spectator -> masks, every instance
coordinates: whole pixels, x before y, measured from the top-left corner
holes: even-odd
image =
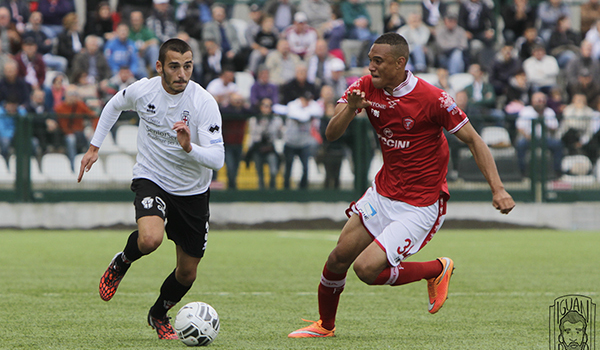
[[[585,39],[583,40],[589,41],[592,45],[592,57],[597,60],[600,56],[600,20],[598,20],[586,34],[585,32]]]
[[[46,67],[41,54],[37,53],[37,45],[35,41],[32,37],[26,37],[22,45],[22,51],[15,55],[15,59],[19,67],[19,77],[23,78],[32,88],[42,88],[43,86],[46,74]]]
[[[546,49],[542,46],[535,46],[533,49],[533,56],[523,61],[523,68],[527,76],[528,81],[532,83],[532,88],[536,91],[541,91],[548,95],[551,88],[557,85],[557,78],[560,71],[559,65],[554,57],[546,54]]]
[[[30,5],[29,1],[25,0],[0,0],[0,6],[6,7],[10,10],[10,14],[12,21],[15,25],[17,32],[21,34],[25,31],[25,24],[29,21],[30,13]]]
[[[307,79],[310,83],[315,84],[317,90],[331,78],[331,69],[333,61],[342,61],[338,58],[329,54],[327,41],[323,39],[318,39],[315,50],[315,54],[308,59],[308,64]]]
[[[566,105],[562,89],[559,87],[553,87],[550,91],[547,101],[547,106],[553,110],[556,114],[556,116],[559,121],[562,120],[562,113]]]
[[[246,21],[247,24],[246,29],[243,34],[243,37],[245,41],[246,49],[253,49],[252,44],[255,43],[255,38],[257,34],[261,29],[261,23],[264,17],[263,12],[257,4],[253,4],[249,6],[249,20]]]
[[[559,18],[562,16],[570,17],[571,15],[568,5],[561,0],[544,0],[539,3],[537,9],[537,17],[540,21],[539,34],[545,42],[549,41],[551,33],[557,24]]]
[[[437,49],[437,57],[440,67],[446,68],[451,75],[464,72],[465,68],[465,59],[464,55],[467,54],[468,42],[466,31],[457,24],[457,15],[450,13],[444,18],[443,25],[436,27],[435,36],[435,42]]]
[[[321,25],[317,30],[324,39],[327,40],[330,53],[343,60],[345,60],[343,52],[341,49],[341,43],[344,38],[346,34],[346,29],[342,18],[341,17],[341,13],[338,8],[332,9],[332,10],[332,11],[330,20]]]
[[[556,28],[553,30],[548,43],[548,49],[551,55],[556,58],[560,68],[565,68],[570,61],[576,58],[578,51],[579,53],[580,39],[580,34],[572,30],[570,17],[560,16],[557,22]]]
[[[271,74],[270,75],[271,83],[278,85],[283,85],[295,77],[296,67],[302,61],[300,57],[290,51],[289,44],[286,39],[280,39],[277,44],[277,47],[275,51],[269,53],[266,58],[265,63],[266,67],[270,70]]]
[[[4,72],[4,76],[0,82],[0,103],[6,100],[10,95],[17,99],[18,104],[23,107],[28,103],[31,89],[25,80],[18,75],[19,73],[18,63],[13,60],[8,60],[3,67]]]
[[[0,107],[0,153],[4,158],[8,167],[12,142],[15,132],[15,118],[26,115],[26,113],[22,106],[19,106],[17,96],[11,95],[2,102],[2,107]]]
[[[248,133],[251,143],[245,158],[248,167],[251,160],[254,162],[258,178],[258,185],[260,190],[265,190],[264,165],[267,164],[269,171],[269,189],[276,189],[276,177],[279,171],[280,157],[275,148],[274,141],[281,139],[283,131],[283,122],[281,118],[273,113],[272,109],[273,103],[269,98],[264,98],[260,100],[258,108],[258,115],[251,117],[248,122]]]
[[[598,102],[598,98],[600,95],[600,84],[595,80],[593,78],[591,71],[587,69],[582,69],[577,76],[577,82],[568,86],[568,89],[567,89],[569,97],[571,101],[576,94],[581,94],[585,95],[588,102],[590,106],[596,106]]]
[[[495,126],[503,126],[504,118],[502,111],[496,109],[496,95],[493,86],[485,80],[485,74],[482,70],[480,64],[472,64],[469,68],[469,72],[473,77],[473,83],[469,85],[464,89],[468,97],[468,104],[470,108],[469,113],[469,119],[477,131],[480,132],[482,127],[490,120]]]
[[[130,20],[130,16],[131,12],[136,11],[141,11],[146,19],[149,17],[152,11],[153,7],[153,0],[118,0],[117,8],[117,12],[120,13],[120,17],[123,23],[128,24],[127,22]]]
[[[159,52],[159,40],[153,31],[145,25],[143,13],[140,11],[133,11],[130,15],[130,28],[129,37],[135,44],[140,60],[140,66],[144,67],[154,73],[156,73],[156,61],[158,60]],[[200,58],[202,56],[199,55],[194,57]]]
[[[179,22],[180,26],[180,30],[182,30],[189,34],[193,38],[197,40],[202,40],[202,28],[204,24],[212,21],[212,16],[210,7],[211,1],[207,0],[194,0],[192,1],[180,3],[177,9],[176,18]]]
[[[203,40],[211,40],[217,43],[225,57],[235,65],[235,69],[239,71],[243,70],[245,66],[244,58],[240,54],[242,49],[237,30],[228,20],[226,16],[226,8],[221,4],[214,4],[212,8],[213,21],[204,24],[203,29]]]
[[[443,90],[448,93],[448,94],[454,98],[456,96],[456,92],[452,86],[450,85],[449,78],[449,73],[447,69],[442,67],[436,69],[436,72],[437,82],[433,85]]]
[[[345,76],[345,65],[343,61],[338,58],[334,58],[331,62],[329,66],[330,71],[330,76],[325,78],[325,84],[321,88],[322,90],[324,86],[328,86],[332,88],[332,93],[336,101],[342,97],[348,87],[348,83]]]
[[[258,72],[257,78],[255,82],[251,88],[250,95],[250,103],[251,107],[254,111],[261,112],[259,108],[259,103],[265,99],[269,99],[271,106],[279,103],[279,95],[278,86],[269,82],[270,72],[266,66],[263,65],[259,67]]]
[[[33,131],[34,143],[39,147],[36,151],[37,155],[41,155],[58,151],[62,145],[63,136],[58,123],[55,117],[54,112],[46,97],[45,91],[41,89],[34,89],[31,94],[30,103],[27,104],[26,109],[27,113],[34,116],[33,119]]]
[[[416,72],[427,72],[427,47],[430,37],[430,31],[424,23],[422,22],[421,15],[417,13],[410,13],[408,17],[408,23],[397,30],[397,33],[401,35],[406,39],[409,46],[410,57],[409,58],[409,70]]]
[[[600,19],[600,4],[598,0],[589,0],[580,4],[580,31],[583,36],[593,27],[596,21]]]
[[[555,113],[551,108],[547,107],[547,96],[542,92],[535,92],[531,98],[531,105],[525,107],[520,111],[516,122],[516,126],[518,134],[516,144],[518,159],[520,168],[523,175],[527,173],[527,163],[526,156],[531,144],[533,121],[536,120],[540,123],[544,123],[547,131],[544,139],[542,139],[541,130],[541,125],[537,124],[535,130],[537,139],[545,141],[547,148],[552,152],[553,162],[553,169],[556,176],[560,176],[562,171],[561,166],[563,151],[561,141],[555,138],[553,134],[558,130],[559,124]]]
[[[47,97],[48,102],[52,109],[63,101],[66,94],[66,85],[69,85],[64,74],[60,73],[53,78],[52,83],[50,87],[47,92]]]
[[[561,140],[566,150],[568,155],[573,155],[586,154],[585,149],[589,147],[588,144],[600,126],[600,122],[592,108],[588,106],[587,100],[585,94],[575,94],[570,104],[566,106],[563,112],[563,117],[558,132],[558,136]]]
[[[302,96],[305,96],[307,93],[314,97],[316,92],[317,91],[315,85],[311,83],[307,80],[307,75],[308,73],[307,66],[303,63],[296,66],[295,78],[285,84],[280,86],[280,97],[281,104],[286,105],[292,101],[297,99]]]
[[[130,85],[137,81],[132,71],[127,66],[123,66],[119,68],[119,72],[108,79],[108,81],[104,81],[100,82],[100,87],[101,91],[105,96],[105,103],[116,93],[124,89]]]
[[[295,6],[288,0],[270,0],[265,3],[264,7],[265,11],[264,12],[270,15],[274,18],[275,27],[277,28],[279,32],[282,32],[289,26],[293,23],[293,17],[297,10]]]
[[[537,46],[546,46],[544,41],[538,34],[538,30],[534,27],[526,27],[525,31],[523,36],[518,38],[515,43],[515,48],[517,49],[519,58],[522,62],[531,57],[533,53],[533,48]]]
[[[2,47],[2,51],[12,54],[16,54],[20,50],[21,38],[19,33],[16,29],[15,23],[11,22],[10,10],[6,7],[0,7],[0,38]]]
[[[205,55],[202,61],[202,86],[206,87],[211,81],[217,78],[221,74],[223,67],[229,65],[233,65],[232,61],[227,58],[223,53],[218,44],[213,40],[204,40]]]
[[[288,41],[291,52],[296,54],[301,58],[306,60],[314,53],[316,44],[318,39],[317,31],[312,27],[307,24],[307,16],[302,12],[297,12],[294,16],[294,23],[285,30],[281,35]]]
[[[246,129],[246,123],[251,114],[251,110],[245,106],[245,99],[239,94],[234,92],[229,95],[229,104],[221,109],[223,116],[223,140],[225,147],[225,159],[228,181],[228,189],[234,190],[237,189],[237,178],[239,165],[242,160],[242,156],[243,142]]]
[[[238,93],[238,86],[234,83],[235,77],[233,69],[230,66],[224,67],[219,77],[210,82],[206,88],[207,91],[212,94],[215,99],[221,108],[226,107],[230,102],[230,100],[233,95]]]
[[[536,8],[530,4],[529,0],[514,0],[514,3],[506,6],[502,12],[502,17],[504,24],[503,35],[506,43],[510,45],[514,44],[517,38],[523,36],[526,28],[535,26],[536,18]]]
[[[79,71],[74,74],[72,82],[77,87],[77,91],[79,96],[86,105],[98,116],[102,110],[103,104],[101,100],[97,83],[91,81],[87,72],[85,71]]]
[[[317,163],[323,163],[325,170],[325,179],[323,187],[326,189],[340,189],[340,172],[342,162],[346,155],[347,151],[348,134],[346,133],[340,138],[331,142],[326,140],[325,131],[329,122],[335,113],[335,107],[337,99],[334,95],[333,89],[329,85],[324,85],[321,89],[320,99],[317,102],[322,105],[323,112],[323,116],[320,121],[321,138],[323,142],[317,154]]]
[[[109,79],[112,75],[112,71],[107,60],[100,49],[101,38],[94,35],[90,35],[85,38],[85,47],[74,57],[72,65],[70,81],[77,81],[74,76],[79,74],[79,72],[86,72],[89,83],[99,84],[103,81]]]
[[[177,34],[177,38],[187,43],[190,47],[192,51],[193,57],[196,58],[193,63],[194,69],[192,73],[192,80],[198,82],[202,82],[202,56],[201,52],[200,43],[194,38],[193,38],[187,33],[183,31],[179,31]],[[154,65],[153,70],[155,70],[156,63]]]
[[[146,25],[155,35],[161,43],[166,41],[171,38],[175,37],[177,33],[177,25],[174,19],[175,18],[173,10],[168,0],[153,0],[153,8],[150,14],[146,19]]]
[[[75,12],[75,5],[73,0],[38,0],[38,11],[42,14],[44,22],[44,26],[50,30],[54,37],[58,36],[64,29],[64,18],[68,14]]]
[[[58,36],[57,54],[67,59],[68,63],[68,69],[70,68],[75,55],[80,52],[83,47],[82,38],[79,33],[80,27],[79,21],[77,15],[73,12],[64,16],[63,21],[63,31]]]
[[[510,79],[506,94],[506,103],[504,110],[506,117],[506,124],[511,140],[516,140],[516,127],[515,123],[519,113],[525,106],[530,104],[530,96],[532,92],[530,84],[525,73],[522,69],[515,73],[515,75]]]
[[[567,82],[567,90],[569,86],[577,83],[580,72],[585,69],[589,70],[594,80],[600,79],[600,64],[598,60],[592,57],[592,45],[588,40],[583,40],[580,45],[579,54],[577,57],[569,62],[565,69],[565,74]]]
[[[1,42],[0,44],[0,78],[1,80],[4,76],[4,70],[2,69],[9,60],[13,60],[12,55],[6,53],[2,51],[1,46],[2,48]]]
[[[54,110],[57,116],[57,119],[62,131],[65,136],[66,152],[71,162],[71,168],[74,169],[74,159],[76,154],[85,152],[89,145],[90,138],[93,133],[86,131],[86,128],[95,128],[97,121],[96,115],[81,99],[79,95],[77,86],[70,85],[66,88],[65,99],[57,105],[54,106]]]
[[[139,79],[147,76],[147,72],[144,67],[140,65],[139,58],[135,44],[129,37],[129,28],[127,24],[122,23],[117,26],[115,39],[114,38],[106,43],[104,49],[104,53],[113,74],[116,74],[122,66],[128,66],[135,76]]]
[[[37,44],[39,53],[43,55],[44,62],[49,69],[55,70],[66,73],[68,63],[67,59],[61,56],[55,55],[52,53],[53,45],[52,36],[47,33],[48,31],[42,27],[42,16],[41,12],[36,11],[31,13],[26,29],[22,36],[24,40],[27,37],[33,37]]]
[[[321,27],[322,25],[330,20],[332,14],[332,10],[331,6],[329,2],[325,0],[301,0],[299,6],[299,11],[306,14],[307,18],[307,25],[311,27],[316,29]]]
[[[260,64],[263,64],[268,54],[276,49],[279,36],[274,25],[273,17],[266,15],[261,18],[259,31],[251,38],[250,47],[252,50],[249,57],[248,69],[255,75]]]
[[[308,92],[287,104],[287,112],[286,127],[284,135],[285,144],[284,147],[285,169],[284,174],[284,189],[290,189],[291,169],[295,156],[298,156],[301,162],[303,170],[301,179],[299,185],[300,190],[308,188],[308,163],[309,157],[313,155],[313,151],[317,142],[314,137],[312,131],[312,126],[313,118],[321,118],[323,111],[321,107],[313,98],[312,93]]]
[[[516,56],[513,46],[509,44],[505,44],[497,55],[492,64],[490,73],[489,80],[493,87],[496,95],[499,96],[505,95],[508,87],[510,78],[514,76],[521,68],[521,62]]]
[[[363,42],[362,47],[355,64],[351,66],[362,66],[367,65],[367,54],[372,44],[376,37],[371,30],[371,18],[364,3],[359,0],[346,0],[341,2],[340,7],[342,15],[346,28],[346,32],[349,39],[359,40]]]
[[[472,60],[478,63],[485,68],[489,68],[489,62],[493,61],[496,24],[496,19],[492,10],[482,0],[465,0],[460,3],[458,19],[458,25],[465,29],[469,43],[469,54]]]
[[[407,24],[406,20],[402,16],[400,13],[400,4],[395,0],[391,0],[388,7],[388,12],[384,19],[384,26],[385,32],[397,32],[399,28]]]
[[[113,20],[113,14],[110,7],[109,3],[105,1],[100,1],[97,8],[89,18],[85,25],[84,32],[84,38],[90,35],[94,35],[104,39],[105,40],[109,40],[113,38],[114,34],[115,24]]]
[[[442,23],[442,19],[446,16],[447,10],[447,5],[444,1],[438,0],[422,0],[421,5],[422,12],[422,16],[424,23],[432,29],[432,30]]]

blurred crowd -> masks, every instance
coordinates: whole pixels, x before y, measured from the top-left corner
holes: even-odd
[[[181,2],[169,0],[120,0],[114,10],[107,1],[86,0],[86,18],[78,18],[75,0],[0,0],[0,150],[7,163],[13,151],[16,117],[34,113],[32,148],[39,159],[46,153],[66,153],[73,164],[75,156],[86,149],[103,105],[113,94],[139,79],[155,75],[159,46],[166,40],[175,36],[189,43],[194,53],[194,80],[207,89],[219,103],[224,119],[223,131],[226,151],[227,187],[235,190],[240,165],[255,165],[259,189],[276,188],[276,175],[283,173],[283,188],[308,188],[310,158],[323,165],[326,173],[323,188],[339,188],[342,159],[353,159],[355,153],[352,128],[338,141],[328,143],[323,134],[338,99],[352,82],[368,72],[368,50],[381,31],[395,31],[407,38],[411,53],[408,70],[448,92],[468,115],[478,132],[489,126],[505,128],[511,139],[494,147],[515,147],[521,173],[526,176],[533,120],[543,120],[546,127],[545,140],[552,155],[553,172],[562,174],[561,161],[566,155],[585,155],[593,165],[598,161],[600,142],[600,2],[589,0],[574,8],[559,0],[500,0],[462,0],[455,2],[424,0],[411,4],[386,1],[383,18],[372,18],[368,6],[381,6],[380,2],[370,4],[359,0],[257,0],[247,4],[247,18],[234,18],[234,5],[204,0]],[[297,158],[303,169],[298,184],[291,184],[292,165]],[[571,25],[572,11],[580,11],[581,22],[578,31]],[[377,148],[374,135],[366,147]],[[137,122],[135,116],[119,123]],[[451,141],[451,150],[462,147]],[[459,161],[454,157],[451,173]]]

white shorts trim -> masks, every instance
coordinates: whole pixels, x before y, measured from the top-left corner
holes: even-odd
[[[373,237],[375,241],[386,253],[390,266],[397,266],[408,257],[416,253],[428,243],[444,222],[446,211],[446,202],[443,195],[436,203],[426,207],[419,207],[384,197],[377,193],[374,187],[370,187],[356,203],[352,203],[346,212],[347,216],[358,213],[364,226]]]

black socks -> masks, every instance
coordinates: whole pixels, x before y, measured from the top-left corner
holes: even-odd
[[[159,296],[151,310],[150,315],[156,318],[163,318],[166,314],[174,305],[178,303],[189,290],[192,286],[185,286],[178,282],[175,276],[175,269],[166,279],[161,287]]]

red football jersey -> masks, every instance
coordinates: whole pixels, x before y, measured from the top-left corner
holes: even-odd
[[[349,91],[357,89],[365,92],[366,99],[371,102],[371,107],[366,108],[367,115],[377,134],[383,157],[383,166],[376,175],[375,182],[377,192],[383,196],[418,206],[429,206],[438,200],[441,192],[449,195],[446,177],[449,158],[449,148],[442,127],[454,134],[468,122],[466,114],[457,106],[454,100],[448,93],[414,76],[407,70],[407,79],[395,89],[392,96],[384,90],[375,88],[370,75],[364,76],[352,84],[338,103],[347,103],[347,95]]]

